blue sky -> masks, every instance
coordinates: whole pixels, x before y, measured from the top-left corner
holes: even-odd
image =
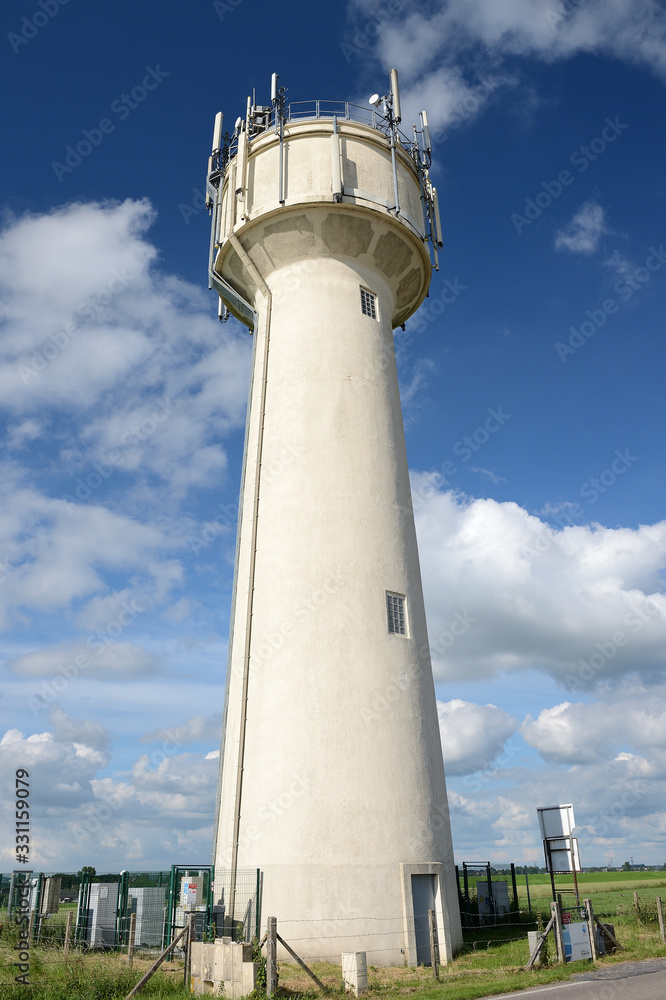
[[[361,103],[385,86],[388,66],[399,69],[405,124],[427,107],[446,242],[428,300],[396,342],[457,860],[539,860],[537,805],[574,802],[583,864],[666,861],[665,649],[666,639],[663,401],[666,224],[663,168],[666,67],[666,22],[663,4],[649,0],[465,0],[375,3],[270,5],[256,0],[104,5],[34,0],[3,9],[4,156],[0,245],[0,403],[3,421],[0,526],[0,620],[2,624],[2,782],[9,790],[17,766],[32,771],[34,865],[48,869],[159,867],[209,859],[251,338],[234,320],[220,327],[206,277],[209,218],[200,203],[214,114],[221,108],[233,123],[254,87],[267,100],[271,73],[278,71],[289,100],[345,99]],[[6,802],[0,852],[5,871],[13,866],[11,815]]]

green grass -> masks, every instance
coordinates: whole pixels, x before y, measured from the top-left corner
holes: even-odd
[[[16,955],[13,948],[16,942],[16,929],[4,927],[0,945],[0,995],[3,1000],[82,1000],[123,1000],[153,961],[135,956],[134,969],[128,970],[126,956],[121,954],[103,954],[95,952],[72,951],[66,957],[61,948],[34,946],[30,948],[30,986],[14,982],[19,970],[15,967]],[[173,962],[157,972],[142,991],[140,996],[156,1000],[191,997],[190,991],[183,986],[183,962]]]

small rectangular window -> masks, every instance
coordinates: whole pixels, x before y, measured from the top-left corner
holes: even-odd
[[[391,634],[407,635],[406,621],[405,600],[404,596],[386,592],[387,604],[388,632]]]
[[[377,314],[376,295],[368,290],[361,287],[360,290],[361,297],[362,313],[373,319],[377,319]]]

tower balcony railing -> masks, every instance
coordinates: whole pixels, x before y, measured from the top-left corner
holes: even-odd
[[[306,101],[291,102],[285,105],[285,121],[309,119],[334,118],[343,121],[352,121],[367,125],[385,133],[389,131],[388,119],[373,107],[366,107],[343,101],[312,100]]]
[[[284,125],[312,120],[335,119],[339,122],[354,122],[368,126],[376,130],[386,137],[390,136],[391,126],[389,119],[376,108],[357,105],[351,102],[314,99],[307,101],[288,102],[283,105],[282,121]],[[279,130],[280,121],[276,107],[255,108],[249,137],[250,141],[268,132]],[[410,137],[397,127],[395,133],[397,143],[409,154],[413,156],[418,147],[414,137]],[[228,138],[223,155],[224,166],[236,154],[238,147],[238,132]]]

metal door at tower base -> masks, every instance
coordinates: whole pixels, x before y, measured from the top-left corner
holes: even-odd
[[[428,874],[411,874],[411,882],[416,944],[416,959],[418,965],[430,965],[431,959],[429,925],[429,910],[435,910],[436,886],[436,876]]]

